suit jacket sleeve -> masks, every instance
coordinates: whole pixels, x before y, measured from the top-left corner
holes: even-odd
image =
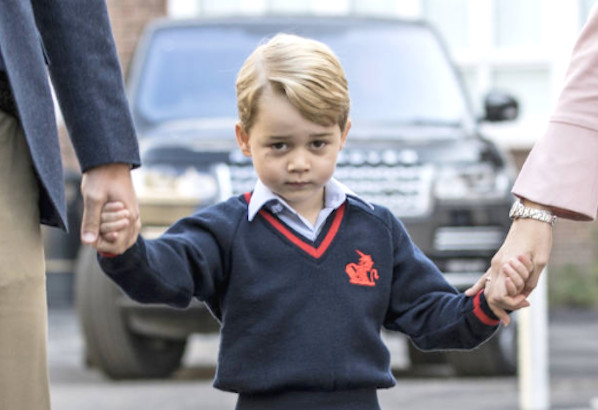
[[[566,81],[545,134],[534,146],[519,175],[513,188],[513,194],[554,208],[556,214],[562,217],[579,220],[590,220],[595,218],[598,202],[598,43],[598,7],[594,7],[575,45],[568,69]]]
[[[31,0],[37,24],[46,50],[50,75],[72,141],[83,171],[102,164],[118,162],[131,164],[135,166],[140,164],[136,137],[124,90],[124,84],[111,30],[107,9],[104,0],[59,0]]]

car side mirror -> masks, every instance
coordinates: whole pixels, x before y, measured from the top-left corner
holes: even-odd
[[[484,101],[485,115],[483,120],[491,122],[510,121],[516,119],[519,113],[519,103],[517,99],[511,95],[501,91],[491,91],[485,96]]]

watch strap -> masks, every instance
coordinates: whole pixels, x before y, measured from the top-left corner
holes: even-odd
[[[517,199],[513,205],[509,214],[510,219],[532,219],[544,222],[549,224],[552,226],[556,223],[557,217],[549,211],[525,206],[521,201],[522,200]]]

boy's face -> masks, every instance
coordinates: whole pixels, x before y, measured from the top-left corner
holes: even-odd
[[[305,119],[295,107],[280,93],[265,90],[260,99],[257,118],[248,134],[238,123],[236,129],[237,140],[244,155],[252,158],[255,171],[262,182],[275,193],[280,196],[299,213],[310,220],[323,208],[324,185],[330,180],[334,172],[338,153],[343,147],[350,126],[349,122],[342,134],[338,124],[327,126],[320,125]]]

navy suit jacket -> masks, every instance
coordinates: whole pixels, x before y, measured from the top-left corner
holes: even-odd
[[[140,163],[136,137],[125,94],[122,76],[112,34],[105,0],[0,0],[0,52],[16,102],[22,127],[29,147],[40,187],[40,214],[42,223],[66,229],[66,209],[62,168],[53,102],[48,79],[48,71],[72,141],[83,172],[97,166],[109,163],[128,163],[136,167]]]

